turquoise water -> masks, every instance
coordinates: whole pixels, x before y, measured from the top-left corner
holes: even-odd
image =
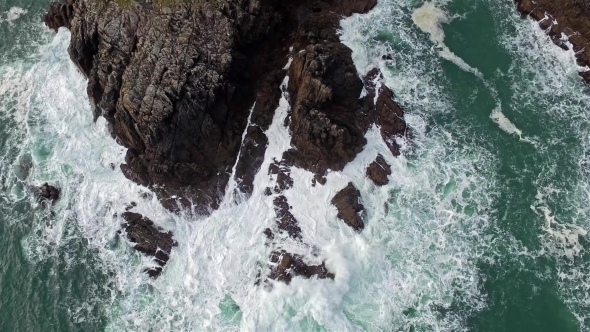
[[[94,331],[263,330],[480,331],[590,331],[590,256],[588,248],[590,181],[588,151],[590,136],[590,90],[580,81],[572,54],[555,47],[533,22],[519,18],[510,0],[457,0],[433,2],[448,19],[441,23],[445,44],[421,30],[411,17],[424,1],[382,0],[372,13],[343,20],[342,39],[352,50],[360,73],[378,65],[385,74],[387,83],[406,110],[414,139],[403,143],[404,156],[391,161],[393,170],[390,186],[378,190],[362,177],[360,160],[340,175],[356,183],[369,210],[366,230],[360,236],[340,228],[328,203],[331,188],[313,190],[297,183],[289,195],[302,226],[304,239],[327,259],[327,266],[336,272],[336,281],[296,280],[289,286],[277,285],[272,292],[253,285],[260,265],[268,254],[259,233],[272,219],[272,210],[257,196],[239,205],[226,205],[212,217],[200,218],[172,215],[163,210],[150,192],[131,183],[110,165],[122,163],[125,151],[111,140],[103,120],[93,123],[82,77],[67,58],[68,32],[51,33],[39,21],[49,1],[0,0],[0,331]],[[117,233],[121,221],[117,216],[130,201],[138,202],[137,210],[175,233],[179,243],[162,277],[152,281],[141,270],[152,262],[133,251]],[[63,197],[50,211],[37,207],[30,189],[47,181],[62,187]],[[372,133],[366,155],[382,148]],[[394,62],[380,61],[382,54],[392,54]],[[298,202],[298,196],[316,199]],[[302,180],[306,172],[294,172]]]

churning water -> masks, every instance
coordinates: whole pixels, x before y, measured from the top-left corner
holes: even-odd
[[[374,11],[342,20],[341,38],[353,51],[354,60],[361,75],[378,66],[399,102],[406,108],[413,139],[401,142],[403,155],[392,158],[376,127],[367,132],[368,146],[344,171],[329,173],[327,186],[311,187],[312,173],[294,169],[295,187],[285,192],[300,223],[304,244],[288,241],[283,247],[316,263],[323,261],[336,275],[335,281],[295,278],[290,285],[277,284],[271,289],[254,285],[259,271],[267,266],[269,254],[262,231],[274,223],[273,199],[262,194],[270,180],[266,173],[269,163],[289,147],[290,133],[283,125],[289,106],[284,95],[268,133],[269,145],[252,197],[245,199],[228,194],[220,209],[207,218],[172,214],[164,210],[151,192],[126,180],[116,165],[123,161],[125,152],[109,135],[103,119],[93,123],[84,79],[68,58],[69,31],[62,30],[55,36],[39,20],[49,1],[0,1],[0,327],[1,331],[237,331],[590,331],[590,255],[588,249],[590,182],[590,92],[578,78],[573,53],[559,50],[532,21],[520,19],[510,0],[461,0],[425,2],[418,0],[381,0]],[[173,231],[179,244],[160,278],[154,281],[141,271],[154,263],[131,249],[126,239],[117,233],[122,221],[119,216],[130,202],[138,202],[134,210],[148,216],[163,228]],[[330,199],[351,180],[360,190],[368,212],[365,231],[359,235],[338,220]],[[381,152],[392,166],[391,184],[378,188],[365,178],[365,168]],[[37,207],[30,190],[46,181],[58,184],[64,197],[49,211]]]

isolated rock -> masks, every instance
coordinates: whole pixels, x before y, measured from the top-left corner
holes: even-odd
[[[567,36],[567,40],[573,45],[573,49],[576,53],[577,64],[581,66],[586,66],[590,65],[590,48],[587,46],[590,41],[590,1],[584,0],[514,0],[518,10],[525,16],[529,16],[539,22],[540,27],[545,30],[555,44],[563,49],[569,49],[563,36]],[[586,83],[590,84],[590,73],[581,71],[580,75]]]
[[[310,278],[314,276],[323,279],[334,279],[335,275],[329,272],[325,266],[325,262],[319,265],[312,265],[306,264],[301,256],[288,253],[284,251],[276,251],[271,254],[270,260],[273,264],[271,268],[271,272],[268,278],[289,284],[294,276],[300,276]]]
[[[391,168],[389,164],[385,160],[381,154],[379,154],[374,162],[370,164],[367,170],[367,175],[376,185],[381,186],[388,184],[389,182],[388,176],[392,174]]]
[[[364,222],[360,214],[364,211],[364,207],[360,202],[360,191],[350,182],[345,188],[338,192],[331,202],[338,209],[338,218],[342,219],[348,226],[352,227],[355,231],[359,232],[364,229]]]
[[[57,201],[60,197],[60,191],[56,187],[52,186],[47,183],[46,183],[42,185],[42,186],[38,188],[37,194],[39,198],[40,202],[43,207],[45,207],[52,204],[53,202]]]
[[[121,215],[127,221],[123,226],[127,234],[128,239],[135,244],[133,248],[145,254],[153,257],[160,267],[153,268],[146,271],[151,277],[158,277],[161,273],[163,268],[169,259],[172,248],[178,244],[173,239],[173,234],[170,232],[166,232],[156,227],[151,220],[139,214],[131,212],[126,212]]]

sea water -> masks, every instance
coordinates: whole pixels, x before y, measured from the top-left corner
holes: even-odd
[[[386,83],[405,110],[412,139],[398,139],[403,155],[392,157],[375,126],[367,132],[368,146],[341,172],[330,172],[326,186],[311,186],[313,174],[301,169],[293,169],[294,186],[285,193],[302,230],[303,243],[285,241],[282,248],[303,255],[310,264],[325,264],[337,276],[332,280],[294,278],[290,285],[256,286],[257,275],[268,270],[270,248],[265,246],[264,229],[274,224],[273,198],[262,193],[274,179],[267,176],[268,165],[290,147],[290,131],[283,124],[290,107],[284,94],[267,135],[270,141],[251,197],[241,197],[229,189],[219,210],[207,217],[165,211],[150,191],[125,179],[118,167],[126,152],[111,139],[104,119],[93,122],[84,79],[68,58],[69,31],[62,29],[56,35],[43,26],[40,18],[50,1],[0,1],[0,327],[1,331],[570,331],[590,331],[590,256],[588,252],[590,164],[590,92],[579,79],[573,53],[558,49],[533,21],[521,19],[510,0],[454,0],[450,1],[382,0],[372,12],[344,19],[339,35],[352,52],[360,76],[377,67],[383,72]],[[151,218],[159,226],[174,233],[178,242],[161,277],[153,281],[142,271],[155,263],[132,249],[126,238],[119,234],[122,213],[131,202],[138,203],[134,210]],[[366,210],[366,229],[358,235],[339,220],[330,199],[351,181],[359,188]],[[389,185],[378,187],[365,177],[365,169],[380,152],[392,167]],[[60,186],[63,197],[49,210],[37,206],[31,191],[45,181]]]

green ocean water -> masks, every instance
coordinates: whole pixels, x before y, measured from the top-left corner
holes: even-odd
[[[328,257],[345,257],[339,266],[351,275],[332,283],[325,281],[301,281],[269,292],[254,287],[255,270],[248,274],[232,273],[222,261],[230,261],[237,271],[248,270],[247,254],[231,249],[241,238],[232,234],[232,216],[260,209],[255,202],[200,220],[171,215],[162,209],[148,191],[126,181],[110,164],[123,162],[124,151],[111,140],[102,121],[94,125],[85,92],[85,82],[67,58],[68,32],[62,30],[57,36],[43,27],[40,19],[50,1],[0,0],[0,271],[0,331],[173,331],[262,330],[479,331],[590,331],[590,255],[588,249],[590,178],[588,154],[590,141],[590,91],[580,80],[571,54],[556,48],[533,23],[518,16],[510,0],[458,0],[435,2],[448,18],[441,26],[445,34],[444,43],[456,57],[481,74],[475,74],[440,56],[441,47],[413,23],[412,14],[424,1],[382,0],[372,13],[343,21],[342,40],[352,48],[360,72],[377,65],[406,111],[414,139],[406,144],[401,162],[393,165],[392,184],[383,192],[363,188],[363,197],[385,195],[388,211],[369,213],[369,227],[361,239],[341,232]],[[180,244],[162,278],[152,281],[141,272],[148,260],[132,251],[117,233],[120,222],[116,215],[131,201],[139,202],[138,208],[175,233]],[[50,211],[37,207],[30,188],[46,181],[60,185],[64,196]],[[345,251],[361,242],[368,247],[366,257]],[[250,243],[253,257],[264,250],[263,244]],[[390,54],[395,61],[380,61],[383,54]]]

